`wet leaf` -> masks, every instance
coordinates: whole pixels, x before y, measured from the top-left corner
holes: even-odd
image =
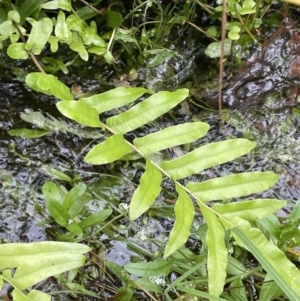
[[[139,138],[134,139],[133,144],[146,156],[164,149],[170,148],[177,145],[180,145],[192,142],[206,135],[206,134],[210,126],[206,123],[200,122],[189,123],[181,124],[169,127],[152,134]]]
[[[79,183],[70,190],[65,197],[63,203],[64,208],[67,210],[71,207],[72,204],[75,200],[83,195],[86,189],[86,185],[82,183]]]
[[[237,197],[245,196],[253,193],[257,193],[265,190],[273,186],[278,180],[279,176],[274,173],[270,172],[252,172],[246,173],[244,173],[231,175],[213,179],[198,183],[194,182],[190,182],[185,186],[197,197],[203,202],[214,200],[222,200]]]
[[[13,129],[8,131],[8,134],[12,136],[27,138],[31,139],[38,138],[42,137],[50,133],[49,131],[43,130],[36,130],[26,129],[22,128],[24,129]]]
[[[105,219],[111,215],[112,214],[112,210],[110,209],[105,209],[98,212],[92,214],[86,218],[81,222],[78,225],[83,229],[97,225],[98,225],[105,221]]]
[[[56,105],[59,111],[65,116],[83,125],[93,127],[102,127],[97,111],[84,103],[76,101],[61,101],[56,104]]]
[[[155,261],[150,262],[130,263],[125,265],[124,268],[126,271],[134,275],[142,277],[166,276],[169,274],[171,266],[172,263],[169,261],[157,260]]]
[[[66,209],[59,203],[51,198],[52,199],[48,198],[47,200],[46,198],[46,204],[47,208],[50,213],[51,217],[60,225],[64,227],[66,227],[68,224],[70,217]]]
[[[207,262],[208,280],[209,293],[215,296],[219,296],[223,291],[225,283],[227,262],[227,254],[228,252],[225,243],[225,231],[222,225],[213,211],[202,203],[198,201],[198,204],[200,208],[208,227],[206,241],[208,248]]]
[[[171,50],[163,49],[162,49],[160,53],[156,54],[153,58],[149,59],[146,65],[146,67],[151,68],[157,67],[158,66],[166,61],[166,60],[174,55],[175,55],[176,52]]]
[[[276,213],[280,209],[286,205],[286,201],[282,201],[274,199],[256,199],[256,200],[236,202],[227,204],[214,204],[211,208],[228,220],[232,220],[235,216],[249,221],[255,221],[259,219],[263,218],[271,214]]]
[[[108,10],[106,16],[106,22],[108,27],[112,27],[115,28],[120,26],[123,21],[123,19],[120,14],[121,13],[115,12],[117,11]]]
[[[170,161],[164,161],[161,163],[161,167],[172,176],[173,179],[180,179],[195,174],[208,168],[220,164],[230,161],[251,151],[254,147],[255,143],[245,139],[232,139],[224,141],[212,143],[201,147],[180,157]]]
[[[130,205],[130,211],[129,215],[131,220],[135,220],[140,216],[146,211],[147,211],[154,202],[158,196],[161,190],[162,175],[160,171],[152,164],[150,160],[147,160],[146,165],[146,170],[142,176],[141,175],[140,184],[134,193]]]
[[[269,273],[270,278],[274,280],[290,300],[300,300],[300,288],[298,284],[300,280],[300,272],[297,267],[293,264],[277,246],[270,242],[268,240],[262,232],[258,229],[251,227],[250,223],[237,217],[230,221],[232,225],[231,232],[240,246],[247,248],[259,262],[262,266],[263,269]]]
[[[207,48],[205,50],[205,54],[211,58],[217,58],[221,56],[221,46],[222,46],[221,42],[214,42],[210,44],[209,44]],[[224,50],[224,55],[230,55],[232,42],[230,39],[225,39]]]
[[[28,53],[26,49],[25,48],[25,44],[23,43],[13,43],[8,46],[7,53],[12,59],[27,59],[28,57]]]
[[[107,119],[107,124],[115,131],[119,133],[126,133],[137,128],[154,120],[174,107],[182,101],[187,97],[189,93],[189,89],[180,89],[173,92],[162,91],[149,97],[149,98],[136,105],[127,111],[116,116]]]
[[[119,108],[128,104],[136,100],[140,97],[145,93],[154,93],[154,91],[139,87],[135,88],[120,87],[113,89],[103,93],[94,95],[90,97],[78,99],[83,102],[96,109],[99,114],[113,109]]]
[[[78,42],[70,44],[70,49],[71,49],[79,54],[79,55],[84,61],[88,61],[89,57],[89,55],[85,47],[82,43]]]
[[[54,201],[61,203],[59,204],[63,204],[63,198],[61,192],[59,188],[54,182],[48,181],[44,183],[44,184],[42,187],[42,191],[46,200],[56,200]]]
[[[20,21],[20,25],[24,25],[22,24],[24,23],[26,18],[30,16],[32,12],[33,12],[40,7],[40,5],[46,2],[48,0],[25,0],[22,4],[20,8],[18,8],[18,11],[20,15],[21,20]]]
[[[131,148],[125,140],[122,135],[116,134],[106,139],[104,142],[100,143],[91,149],[84,159],[86,163],[97,165],[105,164],[116,161],[116,160],[120,159],[132,150]]]
[[[44,48],[49,38],[53,28],[53,24],[51,19],[49,18],[45,18],[39,21],[33,22],[31,31],[28,39],[25,45],[25,49],[29,51],[32,51],[35,55],[39,55]]]
[[[60,10],[58,15],[57,18],[57,22],[55,26],[55,36],[63,40],[68,38],[69,36],[68,28],[66,22],[65,18],[65,14]]]
[[[165,249],[164,257],[168,257],[180,248],[187,240],[190,234],[191,227],[194,217],[194,206],[190,198],[186,192],[176,183],[176,190],[178,194],[178,198],[174,207],[175,215],[176,216],[175,223],[169,237],[169,241]]]
[[[84,193],[81,197],[74,200],[73,201],[68,211],[70,218],[75,218],[82,210],[87,203],[92,200],[93,197],[89,194],[88,193]]]
[[[58,170],[57,170],[50,166],[45,164],[44,163],[41,167],[41,169],[43,169],[49,173],[52,176],[60,180],[65,181],[71,183],[74,181],[66,174]]]

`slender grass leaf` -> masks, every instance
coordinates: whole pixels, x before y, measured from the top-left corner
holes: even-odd
[[[259,219],[263,218],[273,213],[275,213],[280,209],[286,205],[286,201],[282,201],[274,199],[257,199],[255,200],[247,201],[230,203],[226,204],[214,204],[211,208],[228,220],[235,218],[233,217],[238,217],[250,221],[255,221]]]
[[[44,94],[52,95],[60,99],[67,100],[71,100],[73,99],[73,95],[71,93],[69,88],[55,77],[55,76],[48,74],[41,74],[33,73],[33,78],[34,76],[37,80],[36,84]],[[29,78],[30,80],[32,72],[26,78],[26,82],[28,85],[27,78]]]
[[[143,290],[159,293],[162,293],[162,288],[158,285],[150,281],[149,279],[145,278],[139,278],[135,280],[136,286],[137,289],[141,289],[142,286]]]
[[[56,201],[52,199],[46,199],[46,205],[51,215],[60,226],[66,227],[70,218],[70,217],[67,211],[61,204]]]
[[[134,220],[140,216],[146,211],[147,211],[154,202],[161,190],[162,175],[160,171],[152,164],[150,160],[147,160],[146,165],[146,170],[142,176],[141,175],[140,184],[134,193],[130,205],[130,210],[129,215],[131,220]]]
[[[156,261],[149,262],[131,263],[125,265],[124,268],[126,271],[134,275],[142,277],[166,276],[169,274],[171,267],[172,263],[169,261],[160,260],[156,260]]]
[[[18,137],[27,138],[31,139],[38,138],[42,137],[50,133],[49,131],[45,130],[34,130],[22,128],[23,129],[13,129],[8,131],[8,133],[9,135]]]
[[[180,291],[187,293],[192,296],[200,297],[200,298],[204,298],[211,301],[229,301],[226,299],[224,299],[213,295],[205,292],[200,291],[200,290],[187,287],[178,286],[177,289]],[[199,299],[201,300],[203,299]]]
[[[83,103],[76,101],[61,101],[56,104],[59,111],[65,116],[83,125],[93,127],[102,127],[102,125],[99,119],[99,116],[96,110]]]
[[[65,283],[66,286],[72,291],[83,292],[84,294],[84,295],[96,297],[97,295],[97,293],[86,289],[81,285],[77,283]]]
[[[64,254],[64,256],[46,256],[44,257],[36,256],[36,262],[29,265],[23,265],[18,267],[13,278],[13,283],[19,288],[23,290],[34,285],[39,282],[51,276],[63,273],[63,272],[80,267],[85,263],[85,256],[78,254],[72,254],[72,256]]]
[[[24,24],[26,18],[30,16],[32,12],[39,8],[39,6],[47,1],[48,0],[27,0],[23,2],[20,8],[18,8],[18,11],[20,15],[20,24],[18,25],[23,25],[23,22]]]
[[[203,202],[197,201],[208,227],[206,241],[208,248],[207,268],[208,272],[209,288],[209,293],[215,296],[219,296],[223,291],[225,283],[226,276],[227,258],[227,249],[225,243],[225,231],[222,225],[213,211],[202,203]]]
[[[273,186],[278,180],[279,176],[274,173],[270,172],[251,172],[247,173],[243,173],[231,175],[213,179],[198,183],[190,182],[185,186],[198,198],[203,202],[214,200],[219,200],[228,199],[234,197],[239,197],[263,191]]]
[[[43,194],[46,200],[53,200],[60,203],[61,204],[63,204],[63,198],[62,193],[58,186],[53,182],[52,181],[48,181],[43,184],[42,189]]]
[[[79,223],[79,226],[83,229],[97,225],[102,223],[106,218],[112,214],[112,210],[110,209],[105,209],[95,213],[94,213],[89,216]]]
[[[90,97],[78,99],[81,101],[96,109],[99,114],[113,109],[119,108],[136,100],[145,93],[149,93],[153,94],[154,92],[150,90],[143,88],[136,87],[136,88],[120,87],[113,89],[101,94],[94,95]]]
[[[27,266],[35,265],[39,258],[54,258],[58,257],[67,258],[72,258],[73,254],[75,257],[79,254],[83,254],[90,251],[92,249],[85,245],[76,243],[54,242],[49,241],[45,242],[25,243],[9,243],[1,246],[0,251],[0,269],[15,268],[21,266]]]
[[[121,158],[131,151],[131,148],[125,140],[122,135],[117,134],[108,138],[103,142],[97,145],[91,149],[84,159],[86,163],[97,165],[113,162]]]
[[[176,217],[174,226],[171,232],[169,237],[169,241],[165,249],[164,258],[169,256],[180,248],[187,240],[190,234],[190,231],[194,216],[194,206],[190,198],[186,192],[176,183],[176,190],[178,194],[178,198],[174,207],[175,215]]]
[[[72,203],[76,200],[75,199],[80,197],[81,196],[82,196],[86,189],[86,185],[82,183],[79,183],[70,190],[65,197],[63,203],[64,208],[67,210],[71,207]]]
[[[206,123],[200,122],[189,123],[181,124],[169,127],[152,134],[139,138],[134,139],[133,144],[146,156],[164,149],[174,147],[172,146],[180,145],[192,142],[206,135],[206,134],[210,126]]]
[[[163,161],[161,164],[162,169],[163,169],[171,175],[173,179],[180,179],[202,171],[210,167],[230,161],[234,159],[247,153],[255,147],[255,143],[245,139],[232,139],[224,141],[212,143],[198,148],[191,152],[173,160],[169,161]]]
[[[264,280],[264,282],[261,288],[259,296],[259,300],[262,301],[270,301],[279,296],[282,294],[282,291],[278,286],[276,282],[269,280],[273,280],[269,277],[269,274],[267,274]]]
[[[25,45],[25,49],[29,51],[32,51],[35,55],[39,55],[41,53],[44,48],[53,29],[53,24],[51,19],[49,18],[44,18],[41,20],[37,21],[32,24],[32,28],[28,39]]]
[[[290,261],[280,249],[269,241],[259,229],[253,228],[251,227],[250,223],[237,217],[230,221],[232,225],[231,231],[239,245],[246,248],[256,258],[263,268],[282,290],[289,300],[300,300],[300,272],[296,266]]]
[[[126,133],[152,121],[159,117],[163,114],[167,112],[181,102],[187,97],[189,93],[187,89],[180,89],[173,92],[162,91],[149,97],[147,100],[141,102],[125,112],[107,119],[107,125],[115,131],[119,133]]]

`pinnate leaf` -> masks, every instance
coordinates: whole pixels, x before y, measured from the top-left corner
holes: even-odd
[[[160,186],[162,179],[162,175],[160,171],[152,164],[150,160],[147,160],[146,165],[146,170],[142,176],[141,175],[140,184],[134,193],[130,205],[130,213],[129,215],[131,220],[138,218],[142,214],[149,209],[149,208],[153,203],[159,194],[161,190],[161,186]]]
[[[279,176],[274,173],[270,172],[252,172],[246,173],[244,173],[231,175],[213,179],[198,183],[193,182],[189,182],[186,186],[192,193],[202,201],[205,202],[213,200],[219,200],[228,199],[234,197],[239,197],[263,191],[273,186],[278,180]]]
[[[122,135],[117,134],[108,138],[103,142],[99,144],[92,148],[86,156],[84,160],[86,162],[90,164],[92,164],[99,165],[108,163],[113,162],[121,158],[131,151],[131,148],[125,140]]]
[[[183,188],[176,184],[176,190],[178,193],[178,198],[174,207],[175,215],[176,217],[174,226],[170,234],[169,241],[165,249],[164,258],[169,256],[180,248],[187,240],[190,234],[190,229],[193,221],[194,215],[194,206],[190,198]]]
[[[232,139],[219,142],[211,143],[207,145],[201,147],[180,157],[170,161],[164,161],[161,163],[161,167],[172,176],[173,179],[181,179],[204,170],[210,167],[230,161],[249,152],[250,150],[254,148],[255,144],[249,140],[243,139]]]
[[[189,92],[188,89],[180,89],[173,92],[163,91],[158,93],[151,96],[146,100],[141,102],[125,112],[107,119],[107,125],[116,132],[124,134],[152,121],[159,117],[163,114],[167,112],[178,104],[182,101],[187,97]]]
[[[173,146],[180,145],[192,142],[202,137],[208,132],[209,126],[207,123],[199,122],[195,122],[191,123],[188,123],[172,126],[169,127],[152,134],[150,134],[144,137],[134,139],[133,144],[146,156],[161,150],[173,147]]]

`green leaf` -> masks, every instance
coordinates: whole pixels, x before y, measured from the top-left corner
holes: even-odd
[[[274,300],[274,296],[275,298],[280,296],[282,292],[279,288],[277,284],[269,277],[269,274],[267,274],[264,280],[264,282],[261,288],[259,296],[259,300],[262,301],[269,301]]]
[[[73,99],[73,95],[71,94],[70,89],[55,77],[55,76],[47,74],[44,74],[40,72],[32,72],[27,75],[25,80],[27,85],[32,89],[38,92],[41,92],[49,95],[53,95],[60,99],[69,100]]]
[[[22,4],[18,11],[20,15],[21,20],[20,21],[20,25],[24,25],[22,24],[24,23],[26,18],[30,16],[32,12],[39,8],[39,6],[46,2],[48,0],[25,0]]]
[[[61,205],[63,202],[63,198],[61,192],[59,188],[54,182],[48,181],[43,184],[42,189],[43,194],[46,200],[53,200],[60,203]]]
[[[78,236],[82,236],[83,232],[80,226],[75,222],[68,224],[66,227],[67,230],[72,233]]]
[[[19,23],[20,21],[20,16],[18,12],[19,11],[13,10],[11,11],[9,11],[7,15],[7,19],[12,21],[16,23]]]
[[[70,49],[71,49],[79,54],[79,55],[84,61],[88,61],[89,57],[89,55],[85,47],[82,43],[78,42],[76,42],[71,44],[70,45]]]
[[[71,207],[72,204],[75,200],[83,195],[86,189],[86,185],[82,183],[79,183],[70,190],[65,197],[63,203],[64,208],[67,210]]]
[[[0,269],[13,268],[18,268],[13,278],[13,283],[21,290],[25,289],[47,278],[64,272],[68,270],[82,266],[85,261],[85,256],[80,255],[91,250],[88,246],[80,244],[74,243],[50,242],[39,242],[35,243],[11,243],[0,246]]]
[[[214,204],[211,208],[228,220],[232,220],[235,216],[249,221],[255,221],[259,219],[263,218],[273,213],[275,213],[280,209],[286,205],[286,201],[282,201],[274,199],[256,199],[256,200],[237,202],[226,204]]]
[[[108,91],[104,93],[99,94],[86,98],[82,98],[78,100],[81,101],[96,109],[99,114],[113,109],[119,108],[132,102],[137,99],[145,93],[152,93],[154,91],[143,88],[135,88],[119,87]]]
[[[176,52],[171,50],[166,49],[162,49],[160,53],[156,54],[152,59],[148,60],[146,67],[151,68],[157,67],[158,66],[163,63],[169,58],[176,54]]]
[[[72,291],[83,292],[84,294],[84,295],[96,297],[97,295],[97,293],[95,292],[93,292],[84,288],[85,287],[77,283],[65,283],[66,286]]]
[[[228,301],[228,299],[225,299],[218,297],[215,296],[199,290],[200,289],[194,289],[189,287],[183,286],[179,286],[178,285],[177,290],[184,292],[186,292],[188,295],[198,297],[203,299],[199,299],[202,300],[219,301]]]
[[[125,265],[124,268],[126,271],[134,275],[142,277],[166,276],[169,274],[172,263],[170,261],[156,260],[151,262],[130,263]]]
[[[139,278],[135,280],[136,286],[137,289],[141,289],[141,286],[143,290],[159,293],[163,293],[161,286],[158,285],[150,281],[149,279],[145,278]]]
[[[225,231],[222,225],[213,211],[202,203],[203,202],[197,201],[208,227],[206,241],[208,248],[207,268],[208,272],[209,288],[209,293],[215,296],[219,296],[223,291],[224,286],[226,277],[227,257],[227,249],[225,243]]]
[[[175,215],[176,217],[174,226],[171,232],[169,237],[169,241],[165,249],[164,257],[168,257],[180,248],[187,240],[190,234],[190,229],[193,221],[194,215],[194,206],[190,198],[186,192],[176,183],[176,190],[178,194],[178,198],[174,207]]]
[[[71,11],[72,10],[71,1],[69,0],[58,0],[59,8],[67,11]]]
[[[0,34],[4,36],[10,36],[12,35],[17,31],[15,26],[13,24],[11,20],[7,20],[0,24]],[[17,43],[20,44],[24,44],[22,43]]]
[[[70,219],[70,217],[67,211],[61,204],[56,201],[52,199],[46,199],[46,205],[51,215],[59,225],[65,227],[67,226]]]
[[[120,26],[123,21],[123,19],[120,14],[121,13],[115,12],[117,11],[108,10],[106,16],[106,22],[108,27],[112,27],[115,28]]]
[[[83,125],[93,127],[102,127],[102,125],[99,119],[99,116],[96,110],[93,108],[84,103],[76,101],[61,101],[56,104],[56,105],[59,111],[65,116]]]
[[[39,55],[44,48],[47,41],[50,36],[51,33],[53,28],[53,24],[51,19],[49,18],[45,18],[41,20],[34,22],[32,26],[31,32],[27,41],[25,45],[25,49],[29,51],[32,51],[35,55]]]
[[[31,139],[38,138],[42,137],[50,133],[49,131],[43,130],[35,130],[27,129],[21,128],[23,129],[13,129],[8,131],[8,133],[9,135],[18,137],[27,138]]]
[[[205,54],[211,58],[217,58],[221,56],[221,51],[222,43],[220,42],[214,42],[210,44],[209,44],[207,48],[205,50]],[[230,55],[231,53],[232,40],[228,39],[225,39],[224,50],[224,55]]]
[[[246,292],[246,287],[243,282],[242,277],[238,277],[231,282],[229,289],[231,295],[233,299],[231,300],[248,301],[247,295]]]
[[[173,92],[162,91],[149,97],[148,99],[136,105],[127,111],[116,116],[107,119],[107,125],[115,131],[119,133],[126,133],[152,121],[159,117],[163,114],[167,112],[178,104],[182,101],[187,97],[189,93],[188,89],[180,89]]]
[[[28,57],[28,53],[25,48],[25,44],[23,43],[13,43],[8,46],[7,53],[12,59],[27,59]]]
[[[147,160],[146,165],[146,170],[142,176],[141,175],[140,184],[134,193],[130,205],[130,211],[129,215],[131,220],[135,220],[137,218],[150,208],[150,207],[158,196],[161,190],[162,175],[160,171],[152,164],[150,160]]]
[[[238,244],[243,247],[247,248],[259,262],[263,268],[282,290],[289,300],[300,300],[300,288],[299,284],[300,280],[300,273],[298,269],[285,255],[279,248],[270,242],[268,240],[260,230],[251,227],[250,223],[237,217],[231,220],[232,227],[231,230]]]
[[[104,220],[112,214],[112,210],[110,209],[105,209],[98,212],[92,214],[79,223],[79,226],[83,229],[97,225],[101,224]]]
[[[69,33],[65,18],[65,15],[63,11],[59,11],[59,13],[57,17],[57,22],[55,26],[55,36],[59,37],[58,38],[63,40],[68,39],[69,35]]]
[[[278,180],[279,176],[274,173],[270,172],[252,172],[246,173],[244,173],[231,175],[213,179],[202,182],[201,183],[189,182],[186,186],[191,192],[203,202],[214,200],[221,200],[228,199],[234,197],[239,197],[263,191],[273,186]]]
[[[91,149],[84,159],[86,163],[98,165],[113,162],[121,158],[131,151],[131,148],[122,135],[116,134],[104,140],[104,142],[100,143]]]
[[[173,179],[180,179],[202,171],[210,167],[230,161],[249,152],[249,151],[255,147],[255,143],[245,139],[232,139],[208,144],[197,149],[180,157],[170,161],[164,161],[161,163],[161,167],[172,176]]]
[[[207,123],[199,122],[189,123],[181,124],[169,127],[152,134],[139,138],[134,139],[133,144],[146,156],[164,149],[173,147],[174,146],[189,143],[194,141],[202,137],[208,132],[209,126]]]
[[[65,181],[71,183],[72,183],[72,179],[66,174],[48,165],[44,164],[41,167],[41,169],[45,170],[47,172],[52,176],[60,180]]]
[[[82,210],[87,203],[92,200],[93,196],[87,193],[84,193],[81,197],[74,200],[73,201],[68,211],[69,215],[71,219],[76,217]]]

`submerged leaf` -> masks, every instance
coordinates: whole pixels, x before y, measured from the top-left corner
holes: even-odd
[[[245,139],[232,139],[219,142],[212,143],[198,148],[193,151],[173,160],[169,161],[164,161],[161,163],[161,167],[172,176],[173,179],[180,179],[197,173],[202,171],[207,168],[221,164],[232,160],[247,153],[255,147],[255,143]]]
[[[242,218],[249,221],[255,221],[276,212],[280,209],[286,205],[286,201],[282,201],[274,199],[256,199],[256,200],[236,202],[227,204],[214,204],[211,208],[228,220],[230,220],[236,217]]]
[[[84,159],[84,161],[90,164],[98,165],[113,162],[121,158],[127,154],[132,150],[131,148],[122,135],[116,134],[106,139],[104,142],[97,145],[91,149]]]
[[[198,201],[198,204],[200,208],[208,227],[206,241],[208,248],[207,268],[208,272],[208,279],[209,293],[213,295],[218,296],[222,293],[225,283],[226,276],[227,258],[227,249],[225,243],[225,231],[222,225],[213,211],[202,203]]]
[[[149,97],[147,100],[141,102],[133,107],[127,111],[116,116],[111,117],[107,119],[107,125],[115,131],[122,134],[126,133],[137,128],[154,120],[174,107],[182,101],[187,97],[189,93],[188,89],[180,89],[173,92],[162,91]]]
[[[180,145],[192,142],[202,137],[208,132],[209,126],[207,123],[199,122],[194,122],[192,123],[186,123],[168,127],[157,132],[143,137],[134,139],[133,144],[146,156],[158,151],[165,149],[170,148],[177,145]]]
[[[160,171],[152,164],[150,160],[147,160],[146,165],[146,170],[142,176],[141,175],[140,184],[134,193],[130,205],[130,213],[129,215],[131,220],[135,220],[137,218],[150,208],[153,203],[159,194],[161,190],[162,175]]]
[[[42,137],[50,133],[49,131],[45,130],[34,130],[22,128],[23,129],[13,129],[8,131],[8,134],[12,136],[27,138],[31,139],[38,138]]]
[[[274,173],[270,172],[252,172],[246,173],[236,174],[213,179],[198,183],[193,182],[189,182],[186,186],[191,192],[203,202],[214,200],[221,200],[228,199],[234,197],[239,197],[263,191],[273,186],[278,180],[279,176]]]
[[[174,226],[171,232],[169,237],[169,241],[165,249],[164,257],[168,257],[180,248],[187,240],[190,234],[190,229],[193,221],[194,215],[194,206],[190,198],[186,192],[176,183],[176,190],[178,193],[178,198],[174,207],[175,215],[176,217]]]

